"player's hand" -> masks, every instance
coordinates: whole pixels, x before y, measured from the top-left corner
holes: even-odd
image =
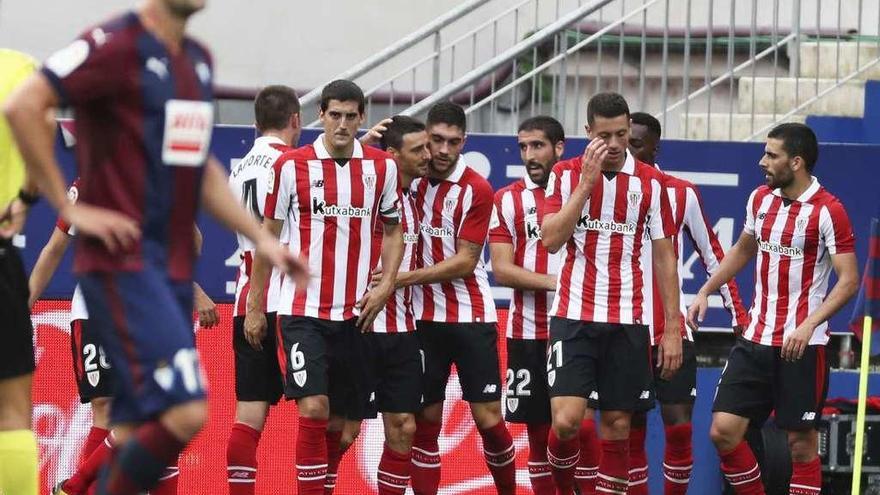
[[[795,361],[800,359],[803,355],[813,334],[815,327],[811,324],[805,321],[798,326],[795,331],[784,340],[781,352],[782,359],[788,361]]]
[[[733,326],[733,332],[735,337],[739,337],[742,336],[744,329],[742,325],[737,325]]]
[[[9,203],[0,215],[0,237],[9,239],[22,232],[29,209],[29,206],[20,199],[16,197]]]
[[[370,291],[372,289],[381,283],[383,276],[383,272],[381,266],[379,266],[372,271],[371,276],[369,287]]]
[[[137,222],[127,215],[109,209],[92,206],[79,202],[75,204],[68,204],[59,212],[62,218],[77,229],[78,235],[84,235],[98,238],[112,254],[128,249],[141,238],[141,231]]]
[[[359,140],[362,145],[372,146],[377,144],[387,130],[387,126],[393,122],[391,118],[386,118],[381,121],[369,129]]]
[[[198,318],[200,327],[205,328],[213,328],[219,321],[219,316],[215,304],[211,299],[198,284],[194,284],[194,304],[195,308],[198,313]]]
[[[667,321],[666,326],[664,330],[664,334],[658,346],[658,365],[661,370],[660,378],[664,380],[668,380],[673,377],[680,367],[682,363],[682,342],[680,325],[677,321],[671,322]]]
[[[687,324],[692,330],[697,331],[705,316],[708,306],[708,296],[699,291],[688,308],[687,315]]]
[[[360,301],[356,304],[356,308],[361,310],[357,320],[357,324],[361,329],[362,332],[368,332],[372,330],[372,323],[378,315],[384,308],[388,299],[394,291],[394,286],[389,282],[383,281],[368,291]]]
[[[598,137],[590,141],[583,154],[581,163],[582,167],[580,181],[579,183],[590,189],[595,182],[601,171],[601,167],[607,156],[608,150],[606,142]]]
[[[253,311],[248,309],[245,316],[244,325],[244,336],[249,345],[256,350],[262,351],[262,343],[267,331],[267,322],[265,314],[261,311]]]
[[[294,283],[301,288],[308,285],[309,277],[309,273],[307,264],[270,236],[264,235],[256,246],[256,254],[265,258],[274,266],[293,278]]]

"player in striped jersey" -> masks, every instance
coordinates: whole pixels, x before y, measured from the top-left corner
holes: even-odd
[[[339,80],[329,83],[322,91],[319,116],[325,131],[312,144],[280,156],[273,168],[265,209],[264,228],[278,238],[285,220],[290,224],[289,250],[306,258],[312,276],[308,284],[296,286],[286,277],[282,284],[278,310],[284,358],[285,395],[298,403],[297,464],[299,494],[324,494],[326,481],[331,491],[334,468],[351,437],[340,446],[341,433],[346,419],[356,423],[366,417],[370,391],[370,360],[361,331],[367,331],[394,291],[394,282],[404,250],[398,208],[400,192],[396,162],[385,152],[359,143],[354,137],[363,121],[365,99],[362,90],[351,81]],[[255,262],[247,304],[246,333],[251,333],[252,324],[265,329],[265,280],[269,276],[266,263]],[[380,260],[380,244],[372,236],[382,221],[381,263],[386,270],[377,285],[370,287],[370,272]]]
[[[669,380],[661,380],[655,367],[654,385],[665,427],[664,490],[665,495],[685,495],[693,466],[691,417],[696,394],[696,380],[697,366],[693,334],[687,326],[683,326],[683,360],[681,369]],[[723,256],[723,250],[704,212],[698,190],[694,184],[664,173],[664,185],[670,201],[676,234],[673,238],[678,260],[679,282],[683,277],[683,238],[685,233],[689,237],[709,276],[716,271]],[[628,149],[638,159],[657,168],[656,161],[662,129],[659,121],[648,113],[636,112],[631,115],[632,125]],[[630,435],[630,495],[648,495],[648,464],[645,449],[646,423],[646,411],[634,415]],[[645,285],[644,302],[645,314],[651,316],[649,324],[653,346],[657,346],[662,337],[665,324],[656,284]],[[732,314],[735,333],[740,334],[747,321],[735,281],[731,280],[720,289],[724,305]],[[650,244],[646,244],[641,258],[647,279],[652,277]],[[682,318],[686,309],[682,304]]]
[[[716,392],[710,435],[721,457],[721,469],[737,494],[764,494],[761,475],[753,454],[743,437],[751,420],[761,424],[774,409],[776,425],[787,431],[792,460],[791,494],[818,495],[821,491],[821,465],[818,456],[818,434],[816,428],[826,396],[829,370],[825,352],[829,332],[827,320],[857,292],[859,283],[853,231],[843,204],[819,184],[812,172],[818,157],[818,145],[814,132],[804,124],[788,123],[776,127],[768,134],[760,167],[765,174],[766,184],[753,191],[748,199],[744,230],[715,273],[702,287],[688,310],[688,324],[696,329],[708,306],[707,298],[756,256],[756,288],[748,326],[731,351]],[[839,280],[830,293],[826,294],[832,269]]]
[[[535,495],[554,495],[556,491],[547,459],[547,442],[550,426],[550,405],[546,377],[546,357],[549,320],[548,311],[553,298],[558,270],[558,256],[548,253],[541,243],[540,224],[544,214],[544,191],[552,168],[564,152],[564,131],[560,123],[551,117],[539,116],[524,120],[519,126],[517,138],[525,173],[524,177],[497,191],[489,235],[492,268],[497,284],[514,288],[507,323],[506,339],[508,360],[505,387],[505,419],[510,423],[526,423],[529,440],[529,477]]]
[[[398,287],[417,286],[416,300],[421,312],[417,325],[425,361],[425,407],[417,416],[417,429],[413,446],[412,486],[416,494],[437,494],[440,478],[440,458],[438,440],[442,426],[443,403],[452,362],[456,364],[464,400],[468,402],[477,428],[482,438],[485,458],[499,494],[513,494],[516,487],[513,443],[502,416],[495,308],[482,258],[492,209],[492,191],[487,181],[467,165],[461,155],[466,133],[466,117],[462,108],[450,101],[433,106],[428,114],[427,125],[431,155],[428,177],[415,180],[411,187],[420,217],[422,268],[398,275]]]
[[[549,180],[542,241],[551,253],[566,249],[551,314],[548,361],[548,378],[553,422],[547,451],[557,484],[563,492],[570,492],[572,469],[579,456],[578,434],[588,406],[601,410],[601,460],[595,488],[606,493],[626,493],[628,486],[628,441],[631,415],[652,400],[649,335],[641,302],[644,278],[640,256],[643,242],[653,243],[653,263],[664,306],[667,329],[657,351],[663,379],[671,378],[681,364],[681,343],[678,281],[671,237],[675,232],[668,200],[662,189],[662,176],[652,167],[640,162],[627,152],[630,129],[629,107],[623,97],[615,93],[599,93],[590,99],[587,112],[587,131],[590,142],[582,156],[556,164]]]
[[[256,451],[270,406],[277,403],[282,393],[282,379],[278,362],[276,331],[276,313],[282,273],[273,269],[265,299],[266,331],[252,327],[253,333],[245,333],[246,304],[250,287],[250,277],[255,255],[253,242],[239,234],[238,243],[241,259],[237,280],[233,317],[233,346],[235,362],[236,415],[227,446],[227,471],[230,495],[250,495],[254,494],[257,471]],[[275,85],[263,88],[255,98],[254,106],[256,130],[259,134],[247,155],[232,167],[229,183],[233,193],[255,218],[262,219],[272,168],[279,157],[298,143],[301,130],[299,101],[294,90],[286,86]],[[287,237],[286,232],[281,232],[282,243]]]

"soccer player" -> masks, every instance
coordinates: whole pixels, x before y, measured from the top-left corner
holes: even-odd
[[[513,423],[526,423],[529,442],[529,477],[535,495],[555,495],[556,491],[547,457],[547,440],[550,428],[550,405],[546,377],[546,357],[549,320],[548,312],[553,298],[559,264],[558,256],[548,253],[542,243],[540,226],[545,210],[545,190],[552,168],[564,152],[564,129],[558,121],[547,115],[528,118],[520,124],[517,137],[521,159],[525,166],[525,176],[496,192],[489,236],[491,260],[495,279],[501,285],[514,288],[507,323],[506,421]]]
[[[25,166],[4,119],[0,115],[0,318],[4,343],[0,352],[0,492],[33,495],[38,494],[38,447],[31,425],[32,412],[31,387],[35,365],[33,343],[33,332],[28,303],[27,277],[18,250],[13,244],[13,239],[23,228],[28,210],[36,200],[36,186],[32,180],[26,180]],[[37,62],[23,53],[0,48],[0,105],[37,68]],[[38,116],[37,121],[44,121],[43,116]]]
[[[222,223],[254,240],[260,254],[303,280],[307,269],[275,240],[265,234],[232,197],[222,165],[208,153],[213,122],[211,58],[205,48],[185,35],[186,20],[204,6],[199,0],[145,0],[135,9],[92,29],[47,60],[40,73],[27,80],[6,105],[5,112],[33,180],[65,222],[76,228],[78,246],[74,264],[90,316],[117,376],[110,416],[120,446],[99,480],[99,494],[135,494],[152,488],[193,436],[201,429],[207,414],[204,386],[192,329],[193,226],[199,202]],[[51,130],[40,122],[48,110],[60,105],[70,106],[76,114],[77,143],[76,154],[82,180],[77,204],[67,202],[64,181],[54,153]]]
[[[502,416],[495,308],[482,256],[492,210],[492,190],[486,179],[469,167],[461,156],[466,136],[466,118],[463,108],[451,102],[442,102],[429,109],[426,123],[431,157],[428,176],[414,181],[411,187],[419,213],[422,243],[421,268],[399,274],[397,287],[422,286],[416,289],[416,305],[421,308],[417,331],[424,354],[425,378],[424,407],[417,417],[417,429],[413,446],[412,486],[416,494],[437,494],[440,479],[440,458],[438,440],[442,426],[443,403],[451,365],[456,365],[465,401],[469,403],[473,418],[483,442],[485,459],[499,494],[513,494],[516,487],[513,443]]]
[[[715,273],[702,287],[688,310],[688,324],[696,329],[708,306],[708,297],[756,256],[756,288],[748,325],[733,347],[719,382],[713,407],[713,418],[710,435],[720,455],[722,472],[737,494],[764,494],[760,471],[750,447],[742,439],[751,420],[761,424],[774,409],[776,425],[787,432],[792,461],[790,494],[818,495],[821,491],[821,464],[818,455],[818,435],[816,427],[827,392],[829,365],[825,355],[829,334],[827,320],[856,293],[859,283],[853,231],[843,204],[822,186],[812,174],[818,155],[817,139],[810,127],[797,123],[785,123],[769,131],[760,164],[767,183],[755,189],[748,198],[744,230]],[[831,269],[837,274],[838,282],[826,296]]]
[[[236,418],[232,427],[227,448],[227,471],[230,495],[250,495],[254,494],[257,469],[256,451],[270,406],[277,403],[282,393],[282,381],[277,352],[276,335],[276,313],[282,274],[275,269],[270,277],[264,309],[268,329],[261,335],[246,333],[244,323],[254,257],[254,245],[246,237],[238,235],[238,243],[241,256],[233,313],[233,344],[236,378]],[[229,181],[232,191],[255,218],[262,219],[273,166],[279,157],[298,143],[301,130],[299,100],[294,90],[286,86],[275,85],[263,88],[255,98],[254,106],[256,129],[259,134],[251,150],[231,171]]]
[[[693,334],[686,326],[682,326],[682,367],[670,380],[661,380],[656,367],[653,383],[665,427],[664,490],[665,495],[685,495],[693,466],[691,417],[696,394],[696,381],[697,365]],[[676,234],[673,238],[679,264],[679,283],[682,278],[683,235],[688,235],[709,276],[716,271],[723,256],[723,250],[704,212],[698,189],[691,183],[664,173],[664,185],[672,210]],[[636,112],[631,115],[632,123],[628,150],[641,162],[657,167],[656,162],[662,129],[659,121],[648,113]],[[633,417],[630,435],[630,495],[648,495],[648,465],[645,448],[647,412],[638,412]],[[656,284],[644,284],[643,312],[651,317],[649,325],[655,355],[665,327]],[[735,281],[731,280],[720,288],[725,307],[731,312],[736,333],[740,333],[747,320]],[[645,244],[642,256],[642,263],[646,274],[650,273],[651,255],[650,244]],[[682,305],[682,319],[685,309]]]
[[[578,432],[588,406],[600,410],[601,459],[595,489],[608,493],[626,493],[628,486],[628,441],[631,415],[652,400],[649,333],[642,304],[642,287],[646,280],[640,257],[644,242],[653,243],[653,262],[663,302],[667,330],[657,349],[663,379],[669,379],[681,364],[681,345],[678,280],[672,240],[674,228],[667,196],[663,192],[661,175],[652,167],[638,161],[626,150],[630,131],[630,113],[625,99],[617,93],[600,93],[589,99],[586,131],[591,140],[582,156],[556,164],[549,180],[542,231],[544,244],[550,252],[565,251],[551,313],[547,375],[551,400],[552,427],[548,443],[548,456],[560,493],[571,493],[572,468],[579,458]]]
[[[341,433],[332,438],[327,431],[341,432],[346,420],[357,423],[366,417],[370,390],[369,351],[360,331],[369,331],[374,319],[394,292],[394,279],[402,259],[403,245],[398,207],[400,192],[397,167],[393,159],[383,151],[359,144],[355,136],[364,116],[365,98],[360,88],[350,81],[336,80],[323,87],[319,115],[325,131],[312,144],[280,156],[273,168],[272,182],[265,206],[264,230],[278,237],[285,219],[290,226],[289,249],[305,257],[313,276],[306,285],[284,278],[277,310],[285,359],[283,370],[285,397],[297,400],[299,416],[296,455],[299,494],[324,494],[329,464],[338,464],[340,456],[352,438],[340,440]],[[247,335],[266,331],[264,283],[268,274],[266,264],[258,260],[253,269],[245,325]],[[378,263],[381,254],[381,265],[387,269],[379,283],[370,289],[370,270]],[[381,245],[372,238],[381,221],[383,225]]]

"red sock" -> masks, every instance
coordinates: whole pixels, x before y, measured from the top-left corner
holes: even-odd
[[[547,457],[550,465],[553,479],[557,488],[557,493],[561,495],[569,495],[573,493],[574,481],[574,468],[578,462],[580,450],[578,436],[568,440],[560,440],[556,434],[555,430],[551,429],[549,434],[548,441]]]
[[[789,495],[820,495],[822,485],[821,472],[821,463],[818,457],[812,461],[806,462],[792,462],[793,469],[790,484]]]
[[[690,422],[678,425],[665,427],[666,448],[663,467],[664,475],[664,495],[686,495],[693,466],[692,445],[692,426]]]
[[[760,469],[754,455],[746,441],[741,441],[734,449],[728,452],[718,452],[721,459],[721,469],[726,479],[734,487],[734,492],[738,495],[765,495],[764,487],[762,483]]]
[[[596,482],[601,456],[601,448],[598,437],[595,420],[591,418],[582,421],[579,433],[580,453],[580,457],[575,470],[574,481],[581,495],[594,495]]]
[[[110,458],[114,448],[113,443],[113,434],[109,431],[103,440],[80,465],[75,473],[63,485],[63,490],[70,495],[78,495],[85,494],[90,486],[94,485],[100,469]]]
[[[629,440],[601,440],[602,454],[596,486],[597,490],[606,493],[619,494],[623,495],[628,493],[628,485],[629,445]]]
[[[510,434],[503,419],[493,427],[485,430],[479,430],[483,443],[484,456],[489,470],[493,477],[497,491],[499,495],[515,495],[516,483],[515,448]]]
[[[441,472],[441,462],[438,441],[442,426],[440,423],[417,421],[417,428],[414,437],[412,453],[411,483],[415,495],[435,495],[439,487]]]
[[[412,463],[411,455],[396,452],[392,450],[385,444],[380,462],[378,468],[377,481],[378,495],[404,495],[410,480],[410,474]]]
[[[340,449],[342,431],[328,431],[325,432],[325,441],[327,448],[327,456],[328,462],[326,478],[324,484],[324,495],[332,495],[336,485],[338,469],[343,453]]]
[[[628,494],[633,495],[648,495],[648,463],[645,449],[646,427],[631,427],[629,439],[629,464],[628,477],[629,485]]]
[[[535,424],[527,424],[529,447],[528,465],[530,482],[535,495],[555,495],[556,491],[553,481],[551,469],[547,457],[547,448],[550,425],[549,423]]]
[[[328,466],[327,449],[325,438],[328,421],[303,417],[299,417],[298,430],[296,445],[297,486],[299,495],[323,495],[326,475]]]
[[[167,467],[164,474],[160,479],[158,485],[150,491],[150,495],[176,495],[179,477],[179,469],[176,465]]]
[[[82,465],[86,462],[88,458],[102,443],[109,433],[108,429],[91,426],[84,445],[80,453],[78,468],[83,466]]]
[[[256,450],[261,436],[261,432],[243,423],[236,423],[232,426],[227,448],[227,472],[230,495],[253,495],[255,491],[255,485],[257,470]]]

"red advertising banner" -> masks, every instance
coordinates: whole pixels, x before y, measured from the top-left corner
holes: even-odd
[[[92,421],[88,404],[80,404],[73,373],[69,331],[69,301],[39,301],[33,312],[37,364],[33,392],[35,429],[39,440],[42,494],[47,494],[55,483],[71,476]],[[218,305],[222,324],[210,330],[197,330],[197,344],[209,385],[209,420],[205,428],[180,457],[179,494],[227,495],[226,446],[235,411],[233,356],[231,350],[232,305]],[[443,462],[440,492],[447,495],[495,493],[483,456],[481,443],[466,402],[461,400],[461,390],[454,372],[448,386],[440,445]],[[258,470],[256,493],[261,495],[296,494],[294,457],[297,417],[295,402],[283,402],[272,409],[258,451]],[[358,442],[346,455],[341,465],[336,493],[340,495],[376,493],[376,472],[384,440],[381,420],[364,421]],[[530,492],[527,468],[527,436],[524,427],[510,425],[517,451],[517,481],[524,494]],[[499,346],[502,364],[506,362],[503,331],[499,331]],[[499,311],[500,329],[507,312]]]

